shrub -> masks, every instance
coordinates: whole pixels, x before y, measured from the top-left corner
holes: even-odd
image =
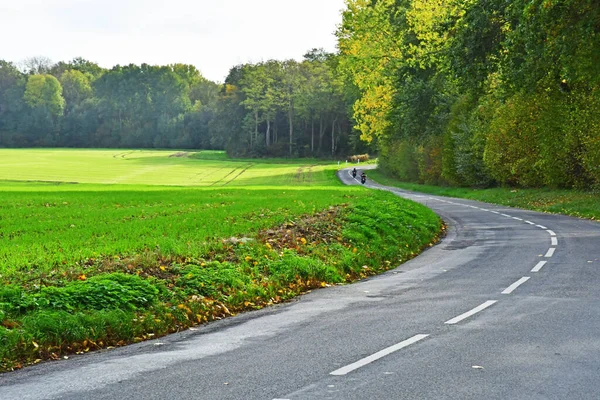
[[[488,128],[487,138],[484,155],[484,161],[493,178],[505,185],[514,185],[526,187],[533,187],[541,185],[543,181],[539,163],[540,152],[538,136],[536,126],[540,111],[539,107],[524,95],[518,94],[510,98],[498,108]]]
[[[497,105],[491,97],[482,97],[478,101],[468,94],[460,97],[451,109],[451,117],[447,129],[444,134],[443,145],[442,176],[446,182],[452,185],[483,187],[491,186],[493,181],[483,159],[486,138],[485,133],[494,109]]]
[[[419,169],[419,182],[427,184],[441,184],[442,175],[442,154],[443,138],[441,137],[433,136],[426,139],[423,145],[418,147],[418,153],[417,153]]]
[[[408,141],[402,140],[396,140],[383,147],[379,161],[379,166],[383,172],[404,181],[413,182],[417,182],[419,175],[418,161],[416,155],[416,147]]]

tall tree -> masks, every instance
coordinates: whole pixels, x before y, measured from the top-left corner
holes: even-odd
[[[25,102],[32,108],[38,108],[47,110],[50,115],[56,118],[63,115],[65,103],[65,101],[62,95],[62,87],[59,81],[51,75],[43,74],[41,75],[30,75],[27,81],[24,97]]]
[[[304,82],[300,69],[299,63],[293,60],[288,60],[282,63],[283,73],[283,82],[284,89],[282,97],[287,107],[287,113],[289,129],[289,156],[293,156],[294,134],[294,116],[296,99],[299,97],[300,89]]]
[[[83,73],[77,70],[72,69],[64,72],[62,74],[59,78],[63,89],[63,95],[66,102],[66,109],[68,113],[70,111],[75,107],[80,105],[83,101],[92,97],[93,91],[90,80],[90,77]]]
[[[34,56],[24,59],[21,63],[22,67],[27,74],[34,75],[48,74],[51,69],[53,64],[51,59],[47,57],[43,56]]]

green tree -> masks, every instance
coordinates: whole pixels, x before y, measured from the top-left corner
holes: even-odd
[[[24,95],[25,102],[32,108],[42,108],[48,111],[53,117],[57,118],[62,115],[64,111],[65,101],[62,95],[62,87],[59,81],[51,75],[43,74],[41,75],[32,75],[28,78]]]
[[[71,69],[62,73],[60,80],[63,90],[63,96],[65,100],[67,113],[75,107],[80,105],[83,101],[92,97],[93,91],[90,80],[91,78],[78,70]]]
[[[23,95],[25,90],[26,78],[12,63],[0,59],[0,131],[4,131],[4,134],[18,130],[20,121],[24,114],[24,110],[25,104],[23,100]],[[5,145],[9,143],[9,140],[3,139],[0,143]]]

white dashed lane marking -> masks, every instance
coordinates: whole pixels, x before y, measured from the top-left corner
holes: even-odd
[[[390,354],[408,346],[417,342],[429,336],[428,334],[419,334],[412,337],[394,345],[386,348],[371,355],[346,366],[338,369],[329,374],[339,376],[345,375],[355,370],[373,362]]]
[[[508,287],[503,291],[500,293],[504,294],[508,294],[512,293],[515,289],[530,279],[530,277],[523,277]]]
[[[429,334],[419,334],[355,362],[331,372],[330,375],[342,376],[410,345],[420,341],[429,336]],[[478,207],[473,205],[463,204],[428,196],[414,195],[413,198],[424,198],[448,204],[471,208],[499,215],[529,224],[545,230],[550,234],[552,246],[558,246],[558,241],[555,232],[542,225],[537,224],[531,221],[496,211]],[[498,300],[488,300],[480,305],[445,322],[445,324],[452,325],[456,324],[486,309],[496,303]],[[510,294],[520,286],[529,280],[531,277],[522,277],[501,292],[503,294]],[[538,272],[546,265],[548,261],[539,261],[530,272]],[[553,256],[556,249],[555,247],[550,247],[544,257],[549,258]],[[273,399],[276,400],[288,400],[286,399]]]
[[[533,272],[539,272],[543,266],[548,262],[546,261],[541,261],[530,271]]]
[[[478,306],[471,310],[460,315],[445,322],[445,324],[449,324],[450,325],[455,324],[489,307],[498,301],[496,300],[489,300],[484,303]]]

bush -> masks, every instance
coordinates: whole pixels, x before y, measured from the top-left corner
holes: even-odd
[[[379,166],[384,173],[397,178],[403,181],[413,182],[417,182],[419,177],[419,172],[418,163],[416,155],[416,147],[407,141],[402,140],[398,140],[390,143],[382,148],[381,154],[379,160]]]
[[[493,185],[493,180],[483,161],[483,157],[486,140],[485,133],[494,109],[497,105],[490,97],[483,97],[478,101],[468,94],[460,97],[453,106],[451,110],[451,117],[443,139],[443,145],[442,176],[449,184],[458,186],[487,187]]]
[[[541,186],[543,179],[539,163],[540,155],[538,132],[536,127],[539,117],[540,107],[524,95],[518,94],[510,98],[498,108],[488,128],[484,157],[484,161],[492,177],[504,185],[513,185],[525,187],[532,187]]]
[[[600,115],[598,111],[600,108],[600,88],[596,88],[588,93],[583,93],[572,96],[572,103],[570,117],[566,123],[570,126],[574,133],[578,135],[579,141],[580,151],[579,155],[583,171],[581,175],[577,177],[575,184],[578,187],[585,187],[587,179],[592,186],[600,187]]]
[[[442,183],[442,166],[443,138],[441,137],[433,136],[426,139],[423,145],[418,147],[418,153],[417,153],[419,169],[419,182],[426,184],[438,184]]]

